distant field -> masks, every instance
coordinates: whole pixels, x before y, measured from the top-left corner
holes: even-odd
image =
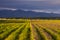
[[[0,19],[0,40],[60,40],[60,20],[48,20],[36,19],[37,20],[34,19],[30,19],[32,20],[28,19],[12,19],[14,20],[10,19]]]

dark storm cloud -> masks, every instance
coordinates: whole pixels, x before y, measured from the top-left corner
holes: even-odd
[[[19,8],[25,8],[38,9],[49,9],[49,8],[53,9],[57,8],[55,9],[60,8],[60,1],[59,0],[55,1],[57,0],[0,0],[0,7],[6,7]]]

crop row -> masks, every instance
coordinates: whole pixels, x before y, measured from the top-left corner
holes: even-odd
[[[7,24],[2,23],[1,25],[0,23],[0,40],[60,40],[60,36],[58,32],[54,32],[57,30],[59,29],[55,29],[48,27],[46,27],[45,24],[43,25],[36,23],[37,24],[31,23],[5,23]]]

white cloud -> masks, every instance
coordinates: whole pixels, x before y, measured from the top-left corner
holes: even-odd
[[[49,3],[50,4],[60,4],[60,0],[4,0],[7,1],[14,1],[12,2],[17,1],[15,2],[20,1],[44,1]]]
[[[60,0],[45,0],[52,4],[60,4]]]
[[[60,4],[60,0],[19,0],[22,1],[44,1],[49,3],[50,5],[50,3],[53,4]]]
[[[51,11],[47,10],[33,10],[31,11],[38,12],[42,12],[47,13],[51,13]]]
[[[55,10],[49,9],[51,10],[47,9],[45,10],[31,10],[35,12],[39,12],[50,13],[55,13],[60,14],[60,9]]]
[[[22,10],[27,11],[39,12],[49,13],[53,13],[60,14],[60,9],[55,10],[51,9],[47,9],[37,10],[26,9],[22,9]]]
[[[20,1],[47,1],[45,0],[17,0]]]
[[[14,11],[18,9],[10,8],[4,8],[0,7],[0,10],[10,10]]]

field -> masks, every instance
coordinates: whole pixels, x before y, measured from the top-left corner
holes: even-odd
[[[37,20],[34,19],[30,19],[32,20],[28,19],[2,19],[4,20],[0,19],[0,40],[60,40],[60,20],[48,20],[36,19]]]

